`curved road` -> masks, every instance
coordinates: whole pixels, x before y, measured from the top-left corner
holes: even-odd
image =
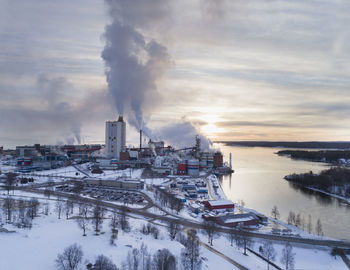
[[[346,241],[338,240],[326,240],[303,238],[275,235],[258,233],[256,232],[237,230],[236,233],[256,238],[266,239],[276,241],[285,241],[295,243],[299,243],[311,245],[325,246],[329,247],[350,248],[350,242]],[[186,227],[197,229],[203,229],[204,227],[202,223],[180,217],[176,218],[173,214],[171,218],[170,216],[156,214],[149,212],[145,211],[145,209],[137,209],[102,201],[101,203],[104,207],[115,210],[120,210],[124,207],[128,208],[128,212],[156,220],[163,220],[163,221],[176,223]],[[36,193],[43,194],[45,190],[40,190],[33,188],[24,188],[18,187],[15,189]],[[90,203],[94,203],[98,200],[95,199],[82,197],[76,194],[75,199],[86,202]],[[52,195],[70,198],[71,194],[64,193],[62,192],[52,191]],[[221,227],[217,227],[217,231],[224,233],[229,233],[232,229]],[[153,204],[155,206],[163,211],[160,207]]]

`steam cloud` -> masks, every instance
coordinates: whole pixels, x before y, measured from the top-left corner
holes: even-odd
[[[159,101],[159,95],[157,91],[157,82],[169,66],[170,62],[170,58],[166,47],[153,38],[146,37],[141,30],[150,32],[157,27],[156,22],[158,17],[160,23],[167,9],[164,0],[155,0],[149,1],[135,0],[131,1],[115,0],[106,0],[108,5],[112,22],[106,27],[104,36],[106,40],[106,45],[102,53],[102,57],[105,62],[107,79],[109,92],[114,102],[119,114],[126,114],[129,123],[137,129],[143,129],[146,135],[150,136],[150,130],[148,129],[144,120],[144,112],[150,113],[152,109]]]
[[[164,138],[167,142],[176,147],[182,147],[194,145],[196,135],[199,135],[201,139],[201,150],[208,150],[212,147],[212,142],[198,132],[194,125],[188,121],[184,120],[178,123],[172,123],[161,128],[157,130],[156,135],[160,138]]]
[[[55,78],[50,78],[45,74],[40,74],[37,79],[37,85],[41,92],[44,96],[46,103],[47,108],[47,112],[50,112],[50,117],[52,117],[52,120],[56,122],[60,122],[63,117],[63,120],[66,113],[72,115],[66,119],[68,126],[69,131],[73,134],[73,137],[66,138],[67,144],[74,144],[74,142],[81,143],[81,120],[73,116],[78,114],[72,107],[69,103],[60,100],[62,97],[62,92],[66,89],[72,88],[72,87],[65,78],[61,77]]]
[[[167,48],[156,38],[154,33],[162,33],[169,25],[170,12],[169,3],[165,0],[151,0],[147,1],[141,0],[105,0],[108,6],[109,14],[112,20],[110,24],[106,26],[104,36],[106,43],[105,47],[101,55],[105,63],[105,70],[109,93],[112,98],[118,113],[126,116],[129,123],[137,129],[142,129],[149,138],[165,139],[169,143],[178,146],[190,145],[194,144],[194,138],[198,133],[196,129],[190,122],[184,121],[177,123],[172,123],[153,132],[148,128],[144,116],[145,114],[150,115],[157,105],[161,102],[156,84],[170,65],[170,58]],[[210,142],[202,135],[202,144],[205,149],[209,149]]]

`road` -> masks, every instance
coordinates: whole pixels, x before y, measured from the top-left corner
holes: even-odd
[[[258,233],[256,232],[237,230],[236,233],[241,234],[247,235],[251,237],[276,241],[285,241],[293,243],[298,243],[312,245],[331,247],[350,248],[350,242],[346,241],[338,240],[325,240],[304,238],[287,236],[275,235]],[[161,220],[167,222],[171,222],[179,224],[186,227],[197,229],[202,229],[204,228],[202,223],[176,216],[172,214],[171,216],[167,215],[161,215],[145,211],[145,209],[140,209],[127,207],[122,205],[118,205],[104,201],[101,201],[103,206],[109,209],[115,210],[119,210],[123,207],[126,207],[130,213],[149,218],[156,220]],[[83,201],[91,204],[96,203],[97,199],[82,197],[77,194],[74,198],[77,200]],[[33,188],[25,188],[17,187],[16,189],[35,193],[44,194],[44,190],[41,190]],[[62,192],[52,191],[52,195],[69,198],[71,198],[71,194],[64,193]],[[231,229],[222,227],[217,227],[217,231],[224,233],[229,233]],[[160,207],[153,204],[150,207],[153,205],[163,211]]]

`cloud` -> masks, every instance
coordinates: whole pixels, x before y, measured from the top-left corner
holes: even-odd
[[[257,138],[290,138],[291,134],[297,139],[316,139],[320,136],[343,140],[348,138],[349,114],[350,52],[345,48],[350,41],[348,27],[350,20],[348,13],[350,3],[344,0],[332,1],[236,0],[151,1],[135,0],[126,1],[108,0],[108,16],[103,1],[88,0],[36,1],[16,0],[0,0],[0,85],[1,97],[0,104],[1,122],[0,139],[5,145],[11,137],[11,146],[17,137],[17,144],[21,144],[24,138],[34,142],[37,137],[47,142],[60,138],[74,136],[73,128],[75,122],[80,123],[82,137],[90,136],[102,141],[104,120],[116,118],[117,108],[130,112],[130,123],[139,126],[143,121],[155,130],[165,123],[174,122],[184,116],[196,128],[203,126],[208,115],[213,114],[220,120],[224,131],[214,136],[230,136],[242,138],[251,132]],[[100,56],[105,46],[108,60],[107,73],[122,69],[117,77],[109,78],[110,85],[123,90],[107,92],[103,60]],[[40,84],[40,77],[43,73],[46,77]],[[120,92],[127,101],[121,101]],[[57,130],[52,122],[57,122]]]
[[[7,102],[13,102],[13,106],[0,107],[0,125],[7,128],[1,130],[0,135],[5,137],[8,134],[16,134],[15,137],[24,142],[43,141],[47,143],[54,143],[59,140],[69,142],[81,143],[81,128],[84,123],[100,118],[101,122],[101,114],[106,113],[109,104],[107,92],[102,91],[98,91],[81,99],[80,104],[76,105],[69,102],[65,94],[70,91],[74,91],[73,85],[63,77],[51,77],[46,74],[40,74],[35,84],[37,90],[41,95],[37,102],[37,106],[25,104],[17,103],[17,96],[13,94],[12,99]]]

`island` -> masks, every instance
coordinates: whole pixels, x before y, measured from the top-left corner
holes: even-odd
[[[322,171],[318,174],[315,174],[311,171],[307,173],[299,174],[293,174],[285,176],[286,180],[294,184],[310,189],[324,193],[337,198],[341,199],[350,203],[350,169],[343,167],[332,167],[332,168]]]

